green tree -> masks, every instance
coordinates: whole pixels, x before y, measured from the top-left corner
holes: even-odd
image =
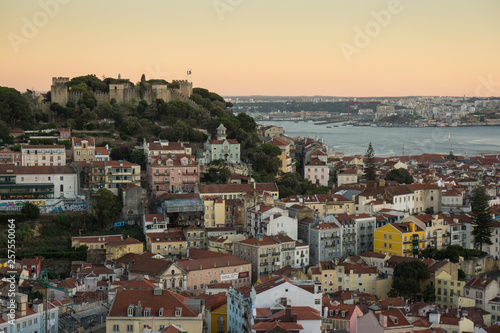
[[[253,162],[252,166],[254,171],[254,175],[253,175],[256,180],[274,180],[281,166],[281,162],[278,157],[281,153],[280,148],[276,146],[268,144],[264,144],[258,147],[257,147],[253,156]]]
[[[207,182],[219,184],[226,184],[228,181],[231,175],[231,171],[229,169],[224,163],[219,163],[221,164],[211,166],[208,170],[208,172],[204,174],[204,180]]]
[[[112,192],[105,188],[100,188],[97,192],[97,201],[93,208],[94,215],[103,228],[104,228],[109,224],[116,218],[118,217],[121,211],[121,205],[116,195],[115,196]]]
[[[131,152],[128,160],[132,163],[133,163],[140,165],[143,169],[145,166],[145,155],[143,151],[138,149],[136,149]]]
[[[403,262],[396,265],[394,269],[393,280],[390,292],[391,298],[392,296],[399,297],[403,297],[407,299],[413,298],[422,293],[420,285],[424,280],[428,279],[430,275],[425,264],[418,260],[407,262]]]
[[[29,219],[35,219],[39,217],[40,215],[40,211],[38,206],[30,202],[28,202],[22,207],[21,212],[23,214]]]
[[[430,303],[435,301],[436,298],[435,293],[435,287],[430,284],[428,284],[425,288],[423,294],[424,303],[425,302]]]
[[[465,279],[466,279],[466,274],[462,269],[458,269],[458,278],[462,280]]]
[[[33,125],[34,117],[33,112],[27,100],[22,96],[20,92],[13,88],[3,87],[0,86],[0,120],[5,121],[8,125],[13,126],[17,122],[22,122],[24,127]]]
[[[371,143],[370,141],[368,148],[364,157],[365,157],[364,164],[364,168],[365,178],[368,180],[376,180],[376,171],[375,166],[374,151]]]
[[[13,141],[13,137],[11,136],[10,135],[11,128],[9,126],[5,121],[1,121],[0,119],[0,144],[11,144],[15,141]]]
[[[399,169],[393,169],[388,172],[386,176],[386,180],[395,181],[396,181],[401,184],[412,184],[414,181],[412,176],[406,169],[402,168],[397,168]]]
[[[472,234],[474,237],[474,242],[476,249],[479,245],[479,249],[482,253],[483,245],[492,245],[491,236],[492,235],[491,228],[491,215],[488,211],[489,205],[488,206],[489,197],[484,187],[478,186],[472,190],[471,194],[472,198],[471,205],[471,214],[473,229]]]

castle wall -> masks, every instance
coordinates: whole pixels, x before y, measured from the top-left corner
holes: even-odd
[[[119,105],[124,105],[133,100],[137,102],[144,99],[149,105],[158,99],[162,99],[166,102],[177,100],[185,102],[196,108],[201,107],[188,98],[192,95],[192,83],[185,80],[178,80],[180,89],[169,89],[165,84],[155,84],[144,92],[142,98],[139,88],[127,83],[118,83],[109,85],[109,92],[93,92],[98,104],[110,101],[113,97]],[[51,93],[52,103],[58,103],[64,107],[68,101],[76,102],[83,96],[82,92],[71,92],[66,85],[70,78],[63,77],[54,77],[51,89]]]

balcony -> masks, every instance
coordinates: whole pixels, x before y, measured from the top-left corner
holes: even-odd
[[[267,266],[270,264],[266,262],[264,263],[260,263],[260,266]]]
[[[273,251],[272,256],[280,256],[280,252],[274,252]]]
[[[263,257],[268,257],[268,254],[261,254],[258,256]]]

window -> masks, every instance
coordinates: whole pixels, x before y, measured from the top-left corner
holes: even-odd
[[[119,332],[119,325],[113,325],[113,331],[115,332]]]
[[[127,332],[133,332],[133,325],[127,325]]]

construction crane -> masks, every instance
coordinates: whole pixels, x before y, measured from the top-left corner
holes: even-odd
[[[39,283],[45,290],[45,308],[44,312],[45,316],[44,331],[41,332],[48,333],[49,331],[49,318],[48,320],[49,315],[48,308],[49,308],[48,303],[48,290],[46,289],[50,289],[57,290],[63,292],[67,295],[69,294],[71,297],[71,291],[67,291],[66,289],[57,287],[50,284],[49,276],[49,272],[45,268],[41,273],[40,277],[34,278],[28,276],[27,278],[20,274],[13,274],[19,278],[19,286],[25,281],[30,281],[35,283]]]

